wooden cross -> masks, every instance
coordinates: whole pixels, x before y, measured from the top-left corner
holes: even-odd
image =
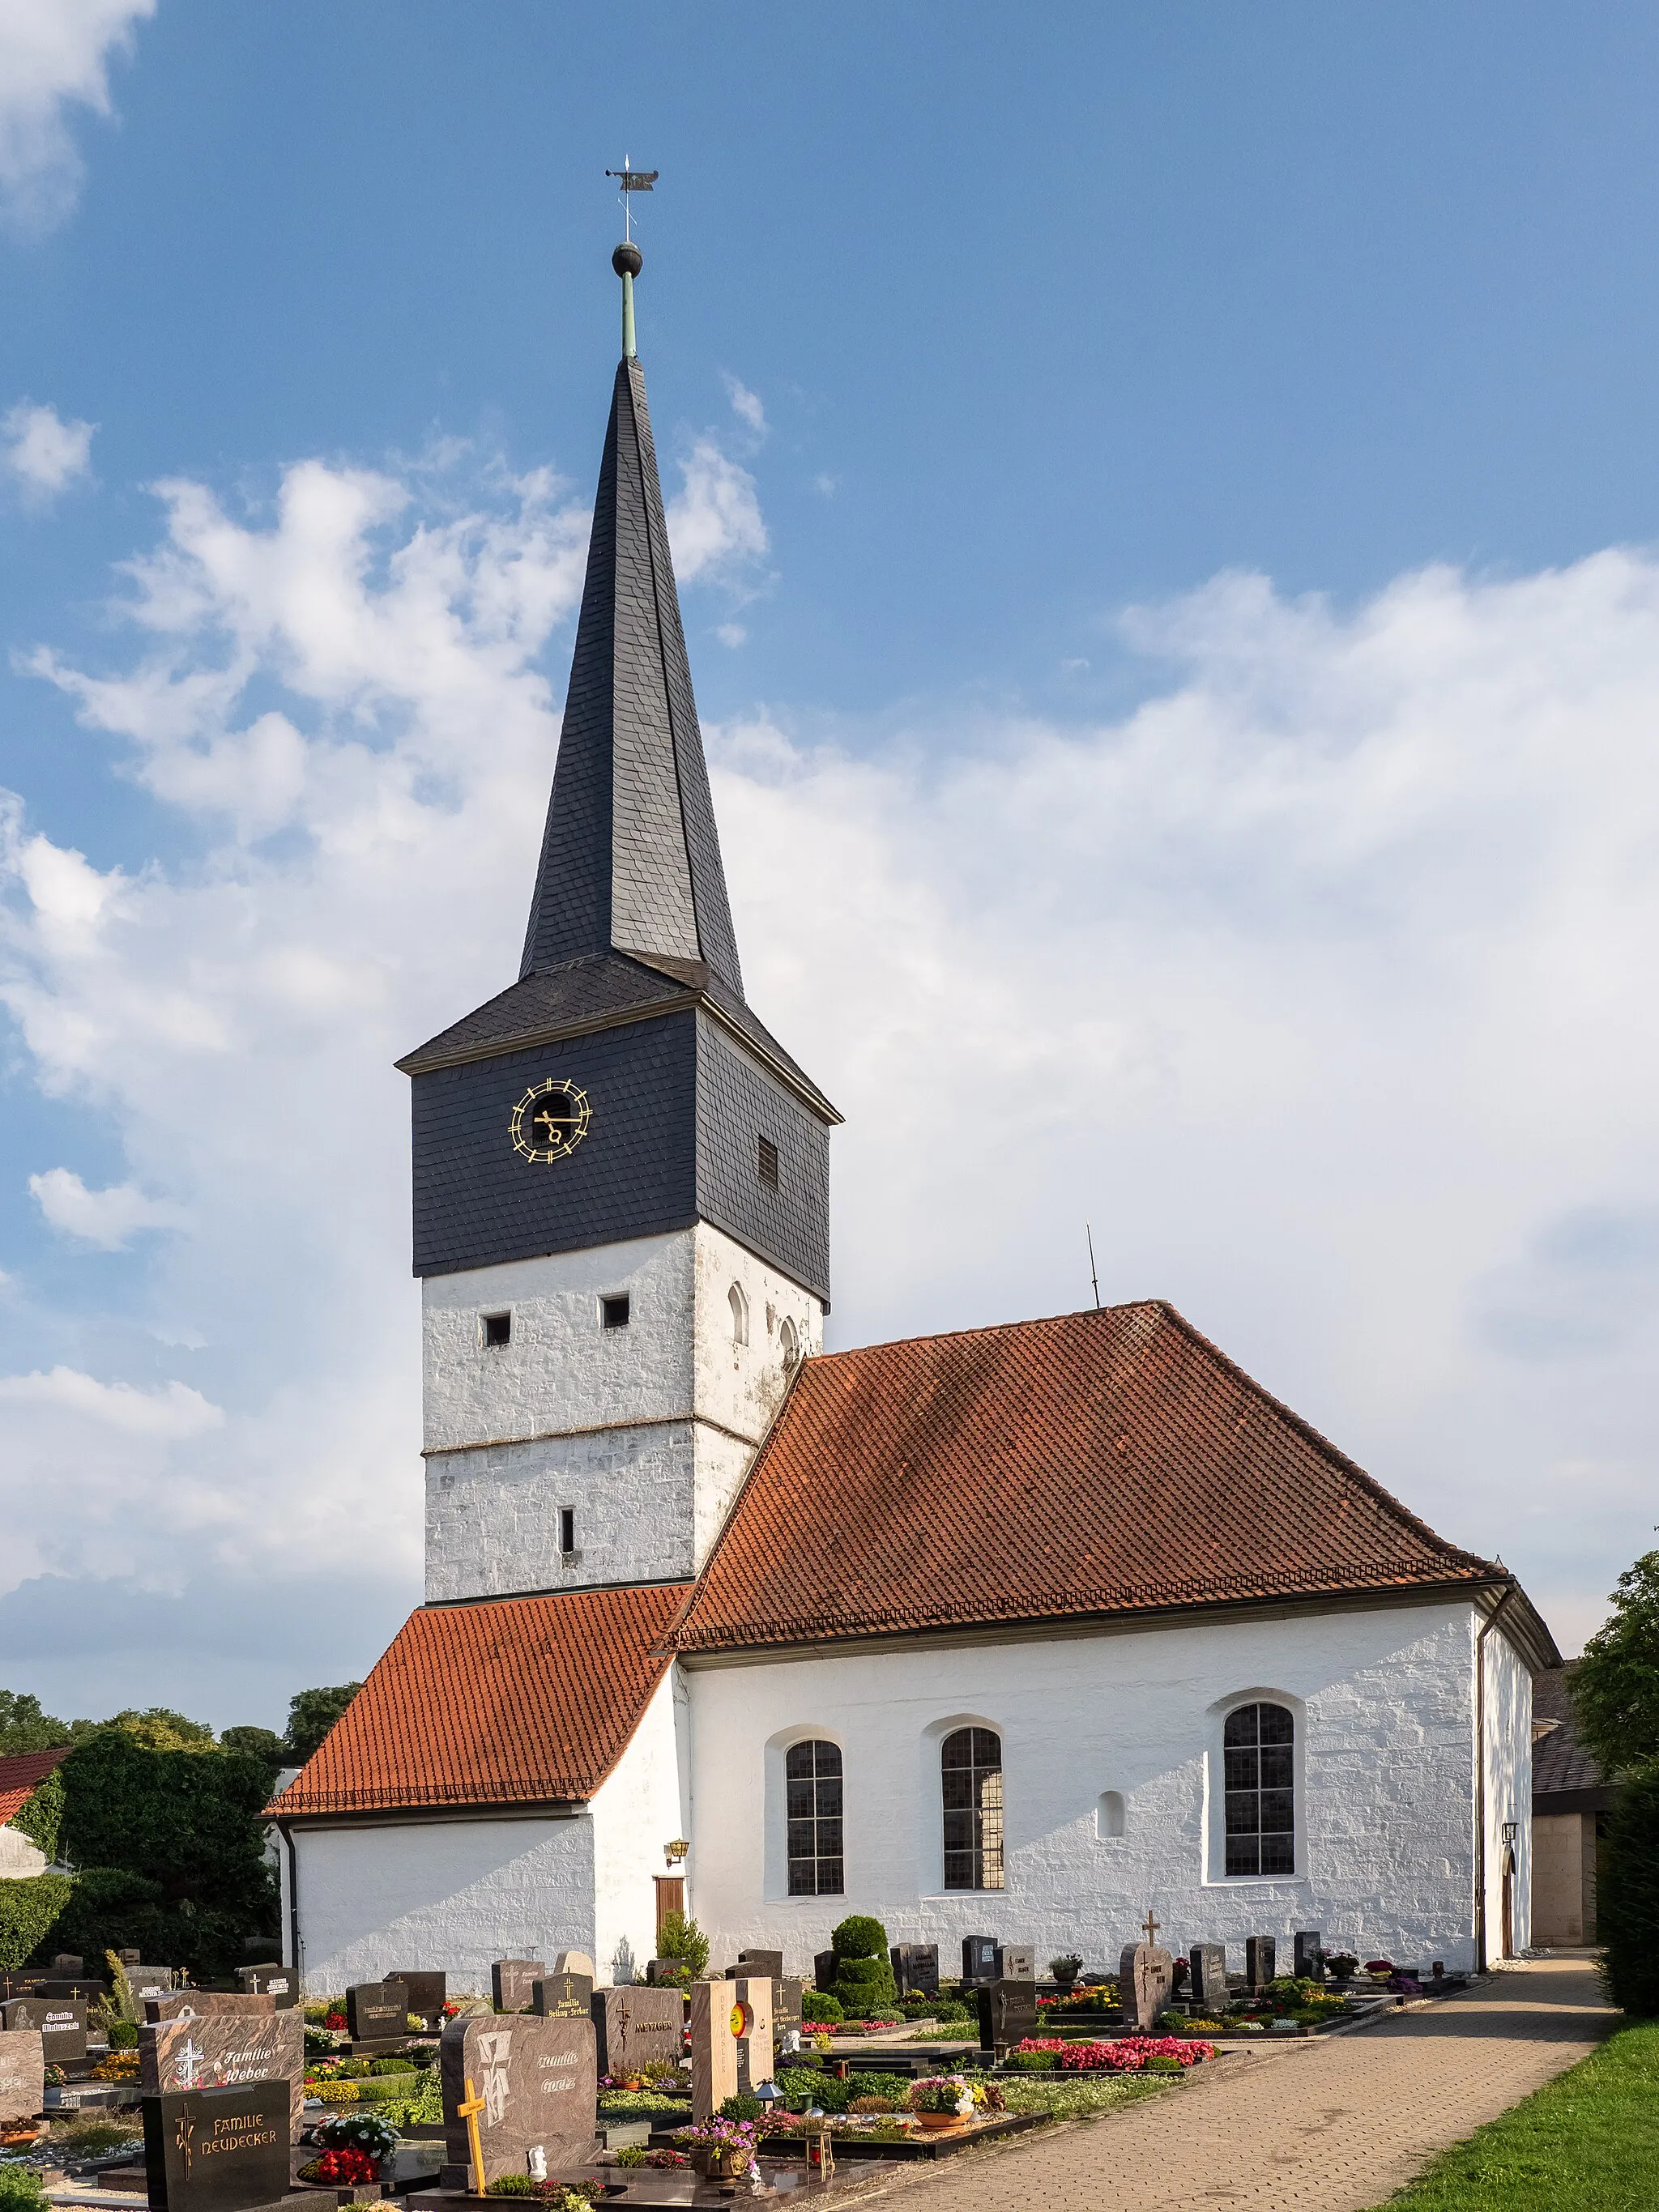
[[[1149,1911],[1144,1926],[1149,1948],[1152,1946],[1156,1934],[1160,1930],[1162,1924],[1157,1922],[1153,1916],[1152,1911],[1149,1906]]]
[[[485,2107],[485,2100],[477,2093],[472,2078],[465,2077],[465,2100],[456,2106],[456,2113],[466,2124],[472,2170],[472,2193],[478,2196],[486,2195],[483,2158],[477,2116]]]

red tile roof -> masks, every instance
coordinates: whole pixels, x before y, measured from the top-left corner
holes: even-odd
[[[586,1799],[593,1794],[625,1749],[668,1663],[654,1649],[685,1597],[685,1583],[423,1607],[413,1614],[313,1758],[270,1809],[278,1817],[408,1807],[477,1806]]]
[[[1143,1303],[866,1348],[805,1362],[668,1645],[683,1653],[810,1642],[973,1623],[1029,1622],[1232,1601],[1509,1580],[1505,1571],[1443,1541],[1323,1437],[1246,1376],[1164,1302]]]
[[[0,1758],[0,1826],[9,1823],[22,1808],[41,1781],[61,1764],[73,1747],[63,1746],[47,1750]]]

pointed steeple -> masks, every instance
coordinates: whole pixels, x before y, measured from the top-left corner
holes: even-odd
[[[657,965],[702,963],[740,1000],[741,976],[672,570],[642,371],[630,349],[617,369],[594,513],[587,568],[560,746],[520,972],[521,980],[581,956],[616,950]],[[629,305],[639,250],[617,249]]]

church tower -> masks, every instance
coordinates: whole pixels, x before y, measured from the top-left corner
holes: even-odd
[[[757,1019],[745,1003],[666,534],[642,370],[634,350],[632,288],[641,256],[630,244],[612,257],[623,286],[624,351],[615,377],[566,709],[519,981],[398,1063],[412,1078],[414,1269],[422,1284],[427,1601],[684,1580],[698,1571],[801,1358],[820,1348],[828,1296],[828,1137],[837,1111]]]

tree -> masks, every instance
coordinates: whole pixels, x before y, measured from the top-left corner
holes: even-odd
[[[10,1756],[50,1749],[72,1741],[70,1726],[44,1712],[37,1698],[31,1694],[0,1690],[0,1756]]]
[[[203,1752],[216,1747],[213,1729],[162,1706],[141,1710],[125,1709],[106,1723],[88,1728],[86,1740],[103,1729],[119,1729],[149,1748],[157,1751]]]
[[[270,1729],[252,1725],[228,1727],[221,1732],[221,1748],[253,1760],[265,1778],[264,1785],[267,1798],[274,1792],[278,1771],[288,1761],[284,1741]]]
[[[301,1692],[291,1701],[285,1747],[289,1763],[302,1764],[310,1759],[362,1686],[360,1682],[330,1687],[317,1687]]]
[[[1612,1598],[1613,1615],[1586,1644],[1583,1657],[1569,1676],[1579,1736],[1609,1778],[1632,1774],[1659,1759],[1659,1550],[1641,1556],[1620,1577]]]
[[[1625,1783],[1609,1825],[1605,1862],[1596,1886],[1597,1935],[1606,1947],[1605,1974],[1610,1996],[1629,2014],[1647,2019],[1659,2014],[1659,1761]]]

